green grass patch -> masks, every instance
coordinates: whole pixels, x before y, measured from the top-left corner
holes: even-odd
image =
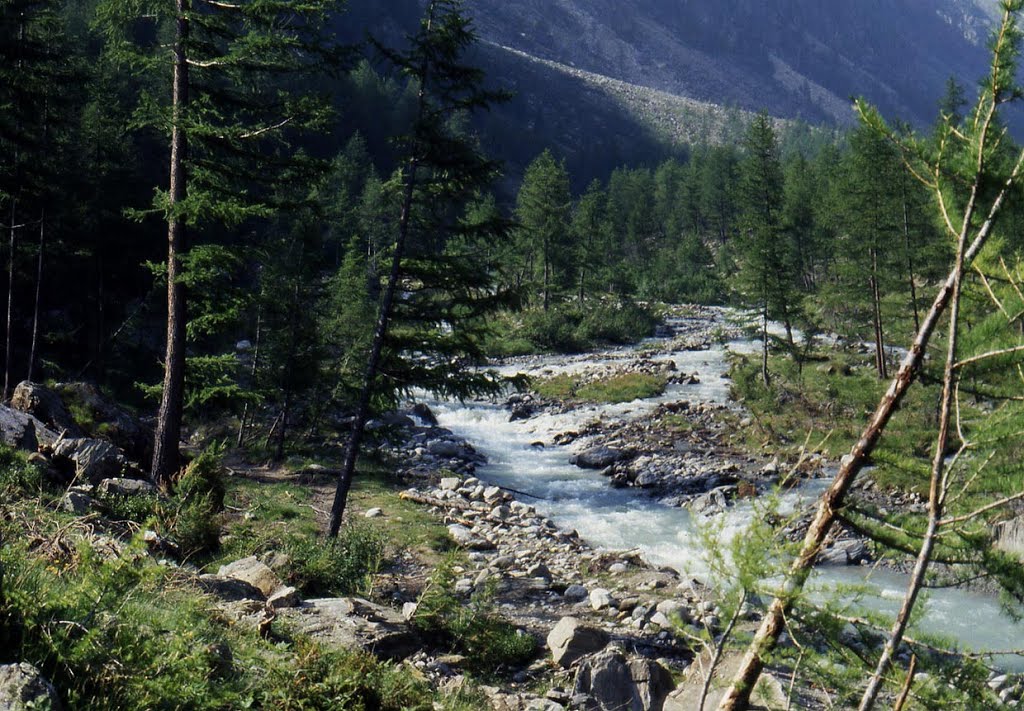
[[[533,308],[518,312],[506,312],[496,317],[482,349],[493,358],[548,352],[576,353],[586,351],[602,344],[633,344],[652,334],[661,317],[654,309],[628,301],[617,302],[589,301],[582,306],[577,303],[557,304],[546,310]]]
[[[585,383],[579,378],[568,375],[560,375],[544,379],[534,380],[531,385],[531,389],[540,396],[548,399],[594,403],[617,403],[630,402],[637,399],[647,399],[663,394],[667,386],[666,376],[638,373],[627,373]]]
[[[755,427],[737,428],[737,435],[751,449],[786,452],[802,446],[810,433],[809,446],[832,458],[839,458],[849,450],[859,437],[889,384],[889,380],[881,380],[863,356],[831,352],[826,363],[806,363],[802,369],[790,358],[776,355],[770,359],[771,383],[766,386],[761,378],[759,361],[742,357],[735,360],[731,372],[734,395],[752,412]],[[878,467],[872,471],[873,478],[882,486],[926,493],[928,488],[927,470],[922,471],[919,462],[928,460],[935,435],[938,387],[918,383],[909,390],[901,406],[890,421],[874,458]]]
[[[282,627],[276,640],[264,641],[251,628],[236,624],[216,611],[206,596],[196,591],[175,570],[160,566],[142,553],[140,542],[133,545],[137,553],[112,560],[102,558],[81,542],[72,556],[55,560],[4,535],[5,595],[0,605],[0,662],[26,661],[35,665],[54,683],[66,708],[87,709],[164,708],[215,709],[253,708],[274,709],[405,709],[468,708],[464,700],[442,698],[404,667],[383,663],[362,652],[328,649],[304,638],[290,638]]]

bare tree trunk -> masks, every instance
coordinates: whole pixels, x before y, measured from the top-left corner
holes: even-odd
[[[41,295],[41,288],[43,276],[43,272],[45,245],[45,235],[46,215],[45,208],[42,208],[40,216],[37,270],[34,300],[31,344],[26,379],[31,382],[33,378],[38,342]]]
[[[261,342],[262,322],[262,302],[258,307],[253,357],[252,366],[250,370],[250,377],[254,385],[255,383],[258,370]],[[246,402],[241,416],[236,444],[240,448],[244,444],[250,403]]]
[[[12,347],[12,310],[16,237],[16,207],[17,199],[12,197],[9,231],[8,287],[7,294],[6,323],[4,380],[2,398],[2,402],[6,403],[10,396],[10,382]]]
[[[902,711],[909,697],[910,692],[912,688],[916,672],[917,659],[916,655],[912,655],[903,687],[899,696],[893,706],[892,711]]]
[[[177,19],[174,48],[173,101],[173,124],[171,144],[168,235],[167,280],[167,336],[162,397],[156,427],[152,473],[154,479],[163,489],[169,489],[173,478],[180,467],[179,443],[181,434],[184,395],[186,310],[186,294],[181,279],[181,259],[186,249],[186,227],[183,218],[174,212],[176,206],[185,199],[187,188],[186,163],[188,152],[188,138],[183,126],[183,114],[189,104],[187,50],[189,0],[176,0]]]
[[[901,175],[901,184],[903,208],[905,249],[907,254],[908,276],[908,280],[911,296],[911,300],[913,312],[915,333],[920,328],[919,305],[916,290],[914,263],[910,238],[910,230],[909,209],[906,184],[906,175]]]
[[[716,670],[721,660],[727,642],[741,615],[749,594],[744,590],[726,628],[723,632],[719,642],[715,647],[713,655],[703,681],[697,711],[704,711],[706,702]]]
[[[955,368],[957,357],[960,316],[960,304],[967,233],[963,233],[958,244],[957,258],[954,270],[954,283],[950,306],[948,343],[944,373],[940,417],[931,472],[927,528],[904,599],[874,672],[865,690],[858,711],[869,711],[874,705],[893,658],[901,643],[912,612],[923,584],[936,541],[945,503],[944,483],[945,455],[949,439],[956,385]]]
[[[871,264],[871,276],[869,282],[872,299],[876,365],[879,378],[883,379],[888,378],[881,310],[881,300],[879,283],[877,251],[874,247],[870,249]]]
[[[791,565],[781,589],[769,607],[745,655],[729,689],[719,705],[719,711],[739,711],[749,706],[751,692],[763,669],[765,656],[774,649],[785,626],[785,617],[802,590],[824,541],[847,494],[877,444],[886,425],[916,377],[931,337],[952,296],[957,277],[954,269],[938,292],[898,372],[878,405],[873,417],[820,501],[817,512],[807,531],[800,552]],[[987,242],[1007,195],[1016,184],[1024,162],[1023,152],[989,210],[985,220],[964,255],[964,264],[969,265]],[[977,194],[981,177],[980,172],[975,178],[960,232],[966,235],[974,219],[977,208]]]
[[[766,278],[762,278],[762,311],[761,315],[762,319],[762,355],[761,372],[764,385],[767,386],[770,384],[770,377],[768,361],[769,357],[768,312],[768,299]]]

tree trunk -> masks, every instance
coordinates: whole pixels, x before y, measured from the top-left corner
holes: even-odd
[[[262,321],[262,302],[258,307],[252,366],[250,370],[250,376],[252,383],[252,387],[255,387],[259,361],[261,343]],[[243,446],[247,427],[247,423],[250,404],[246,402],[240,419],[239,428],[236,445],[239,448]]]
[[[169,489],[173,478],[180,467],[179,443],[181,434],[185,368],[186,294],[181,280],[182,270],[181,259],[186,249],[186,224],[176,208],[185,198],[187,190],[187,179],[185,168],[188,152],[188,137],[183,125],[183,114],[189,104],[187,50],[189,0],[177,0],[177,17],[174,52],[173,95],[173,125],[171,142],[168,235],[167,280],[167,336],[163,388],[155,435],[152,477],[163,489]]]
[[[763,381],[765,386],[770,385],[770,376],[768,363],[769,359],[768,322],[768,306],[767,283],[765,278],[763,278],[762,311],[762,357],[761,372]]]
[[[11,361],[12,353],[12,310],[16,237],[16,207],[17,199],[12,197],[9,231],[9,247],[8,280],[6,319],[5,358],[4,380],[2,398],[2,402],[8,402],[10,395],[10,375],[12,367]]]
[[[45,245],[45,236],[46,214],[44,207],[40,215],[37,270],[34,300],[31,343],[26,380],[32,382],[34,373],[34,366],[36,358],[39,329],[39,322],[41,303],[41,288],[43,276],[43,272]]]
[[[877,255],[877,250],[873,248],[870,250],[871,264],[871,276],[869,282],[872,300],[875,348],[876,368],[880,379],[888,378],[881,310],[881,301],[878,272]]]
[[[719,711],[739,711],[748,707],[752,690],[764,666],[764,659],[775,647],[785,624],[785,617],[802,590],[824,541],[847,494],[878,442],[885,427],[918,374],[927,346],[939,320],[950,302],[958,275],[954,269],[938,292],[898,372],[877,407],[873,417],[820,501],[817,512],[808,529],[799,554],[791,565],[779,594],[770,605],[745,655],[729,689],[719,705]],[[964,264],[969,266],[987,242],[995,221],[1011,188],[1015,185],[1024,161],[1022,153],[1013,171],[993,203],[985,220],[964,256]],[[977,196],[977,181],[965,214],[963,229],[965,235],[974,218]]]
[[[908,281],[910,290],[914,321],[915,333],[920,327],[919,308],[916,290],[914,264],[910,234],[909,209],[906,186],[906,175],[901,176],[901,184],[903,204],[904,229],[905,247],[907,256],[908,274]]]

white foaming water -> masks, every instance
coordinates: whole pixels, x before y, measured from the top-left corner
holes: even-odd
[[[483,402],[460,403],[428,401],[441,425],[464,437],[488,458],[488,464],[477,470],[481,479],[537,498],[520,497],[562,527],[576,529],[583,538],[596,547],[614,550],[640,549],[650,562],[675,568],[684,574],[701,578],[706,571],[695,519],[685,508],[669,507],[633,489],[614,489],[599,473],[578,468],[568,462],[575,448],[552,446],[554,435],[576,429],[595,418],[616,419],[641,417],[661,403],[684,400],[724,404],[728,401],[727,352],[724,346],[704,351],[686,351],[657,355],[654,360],[672,360],[681,373],[698,373],[700,384],[671,386],[661,397],[616,405],[586,406],[565,414],[544,414],[519,422],[508,422],[508,412],[498,404]],[[927,594],[927,611],[918,628],[955,639],[964,647],[979,651],[1016,649],[1024,645],[1024,624],[1012,622],[992,597],[953,589],[941,589]],[[849,599],[850,615],[873,609],[895,614],[903,598],[908,578],[894,573],[858,567],[830,567],[818,569],[813,582],[817,598],[833,597],[840,586],[863,586],[869,590],[863,598]],[[577,371],[620,360],[629,353],[621,351],[590,358],[548,358],[532,363],[528,369],[504,368],[506,376],[520,371],[535,375]],[[751,514],[751,504],[742,502],[720,515],[721,535],[726,542],[745,529]],[[783,507],[789,511],[812,503],[828,483],[819,479],[783,496]],[[1024,659],[1003,656],[997,662],[1007,669],[1024,670]],[[736,351],[749,352],[750,342],[735,342]]]

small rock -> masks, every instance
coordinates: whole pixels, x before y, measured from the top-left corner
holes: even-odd
[[[254,555],[220,567],[218,571],[219,576],[232,578],[249,583],[261,591],[265,597],[272,595],[278,588],[282,587],[282,583],[275,573],[266,565],[258,560]]]
[[[628,565],[622,562],[618,562],[611,565],[608,569],[610,573],[615,574],[622,574],[628,571]]]
[[[275,609],[294,607],[298,606],[302,602],[298,592],[294,587],[288,586],[283,586],[274,591],[267,599],[267,604],[271,607]]]
[[[574,584],[567,587],[562,595],[567,601],[578,602],[588,598],[589,594],[587,590],[584,586],[578,584]]]
[[[405,602],[402,607],[402,615],[404,619],[411,621],[415,615],[418,609],[418,604],[413,602]]]
[[[602,588],[598,588],[590,591],[589,598],[591,607],[596,611],[599,611],[614,606],[614,599],[608,590]]]
[[[445,477],[440,480],[440,488],[443,490],[447,490],[454,491],[458,489],[462,483],[460,479],[456,477]]]
[[[61,509],[79,516],[88,513],[93,501],[88,495],[73,491],[68,491],[61,500]]]
[[[367,518],[375,518],[383,516],[383,509],[375,507],[370,509],[365,512],[364,516]]]

